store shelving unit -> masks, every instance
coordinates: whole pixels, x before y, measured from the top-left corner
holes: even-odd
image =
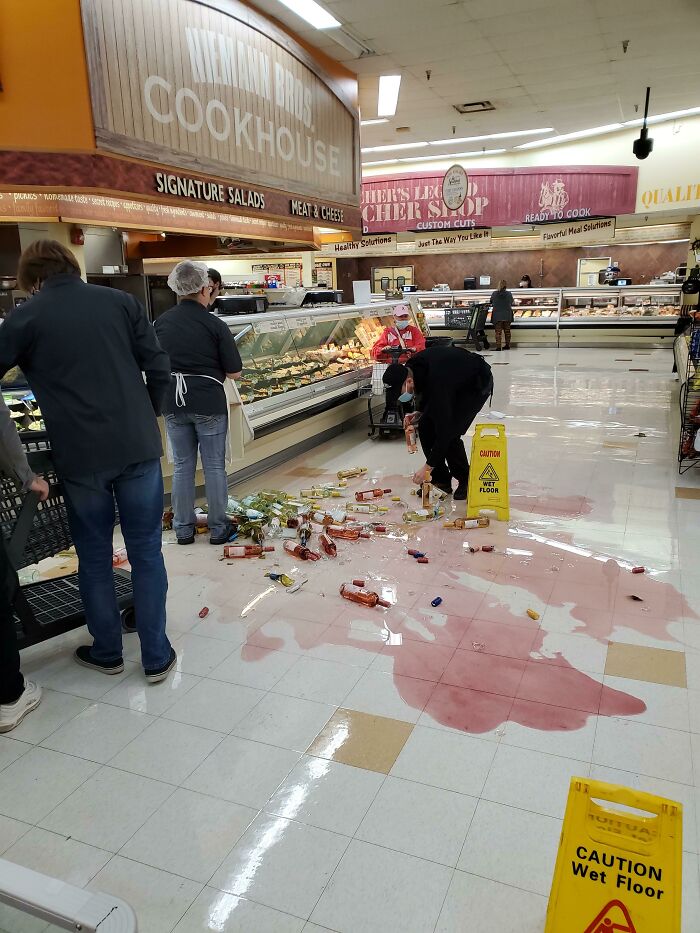
[[[675,322],[680,312],[681,300],[680,285],[668,285],[548,289],[511,289],[515,299],[513,330],[515,342],[556,346],[617,346],[621,345],[658,346],[671,345]],[[424,313],[427,324],[438,331],[445,328],[445,310],[467,307],[474,302],[488,301],[492,292],[488,290],[415,292],[410,297],[412,303]]]
[[[694,449],[700,428],[700,325],[695,324],[690,332],[676,337],[674,344],[674,355],[680,382],[679,404],[680,410],[680,425],[678,451],[679,474],[682,474],[700,462],[700,451]]]

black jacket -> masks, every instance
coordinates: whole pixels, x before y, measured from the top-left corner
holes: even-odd
[[[131,464],[161,457],[162,449],[157,419],[170,379],[170,365],[140,304],[133,296],[118,290],[84,283],[77,275],[65,274],[48,277],[39,293],[12,312],[0,328],[0,374],[19,364],[37,398],[49,433],[56,469],[67,478],[108,470],[120,470]]]
[[[435,466],[444,461],[446,451],[451,441],[465,433],[493,390],[493,379],[491,369],[482,357],[459,347],[438,345],[427,349],[412,357],[407,364],[413,375],[416,403],[421,418],[429,419],[435,427],[436,441],[427,459],[428,465]]]

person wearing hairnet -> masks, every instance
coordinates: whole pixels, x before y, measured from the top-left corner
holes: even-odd
[[[195,476],[198,453],[204,469],[211,545],[220,545],[228,540],[231,528],[227,517],[228,489],[225,462],[226,441],[228,426],[228,402],[224,388],[226,378],[239,379],[242,369],[242,362],[232,334],[226,324],[216,315],[208,313],[212,290],[209,270],[204,262],[185,260],[176,265],[168,278],[168,286],[181,298],[177,305],[160,316],[154,325],[159,341],[171,359],[171,381],[164,405],[166,428],[174,459],[172,490],[173,523],[179,545],[189,545],[195,542]]]

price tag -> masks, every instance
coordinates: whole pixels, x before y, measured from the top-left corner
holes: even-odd
[[[291,329],[299,329],[313,326],[314,322],[314,317],[308,316],[302,316],[291,319],[287,319],[288,327]]]
[[[285,333],[288,329],[287,321],[283,318],[270,320],[253,323],[255,334]]]

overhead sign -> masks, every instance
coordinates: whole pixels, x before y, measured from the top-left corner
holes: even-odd
[[[475,229],[462,232],[438,233],[430,235],[416,235],[415,240],[415,249],[418,253],[422,251],[437,252],[451,252],[464,251],[464,248],[477,244],[482,248],[486,245],[490,245],[491,239],[491,229]]]
[[[547,246],[570,246],[579,244],[596,243],[614,238],[616,225],[615,218],[605,218],[598,220],[582,221],[542,226],[539,231],[540,241]]]
[[[508,467],[507,458],[507,441],[504,424],[476,424],[472,445],[468,489],[467,518],[476,518],[482,510],[491,510],[496,512],[498,520],[509,521]]]
[[[467,196],[468,190],[468,177],[464,168],[460,164],[455,164],[448,169],[443,179],[442,186],[442,199],[444,204],[448,210],[457,210],[461,208]]]
[[[476,227],[489,227],[582,219],[594,216],[612,216],[635,213],[638,167],[632,166],[563,167],[558,168],[475,169],[470,171],[466,197],[459,209],[450,210],[442,200],[443,176],[435,172],[423,173],[412,177],[400,176],[369,177],[363,181],[361,206],[364,232],[370,234],[416,231],[464,230]]]
[[[357,241],[349,241],[327,244],[324,248],[324,252],[340,257],[351,257],[365,255],[374,255],[397,251],[397,237],[391,233],[386,235],[365,237]]]
[[[680,933],[681,924],[682,805],[673,801],[615,785],[574,777],[571,782],[544,933],[662,933]]]
[[[227,0],[226,5],[188,0],[120,0],[116,16],[113,0],[81,0],[97,148],[248,183],[280,187],[292,194],[304,194],[357,205],[358,194],[357,159],[358,140],[356,108],[339,81],[327,74],[306,50],[262,16],[236,0]]]

